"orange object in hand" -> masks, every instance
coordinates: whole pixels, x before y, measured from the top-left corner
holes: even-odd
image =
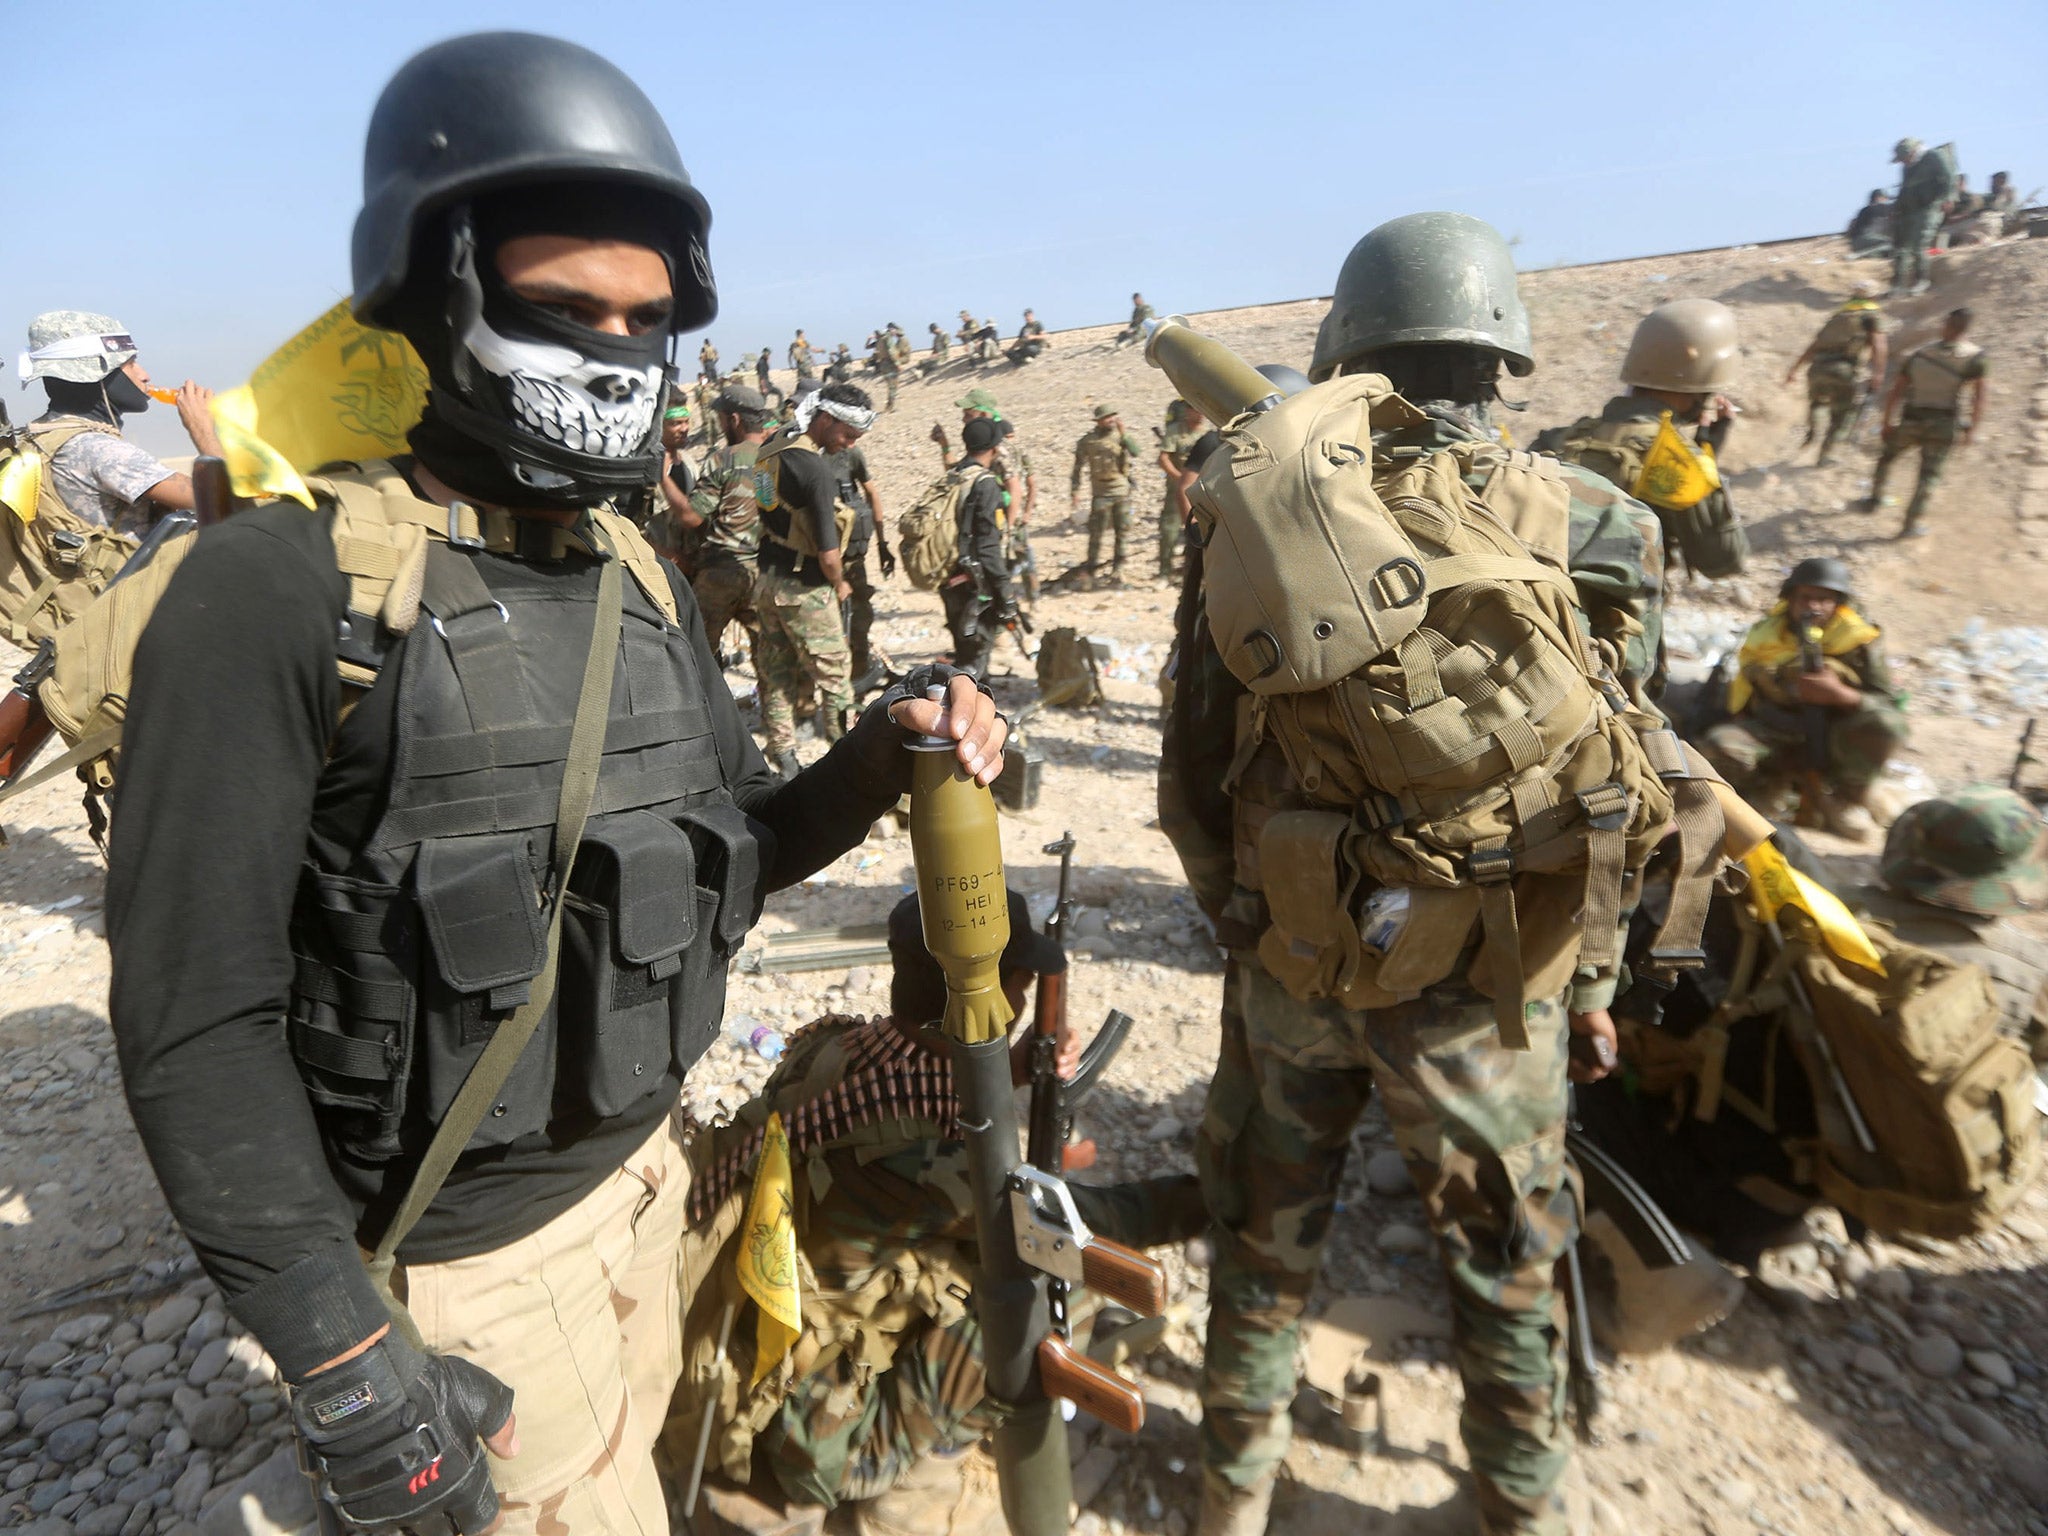
[[[143,390],[149,397],[161,403],[168,404],[176,404],[178,398],[177,391],[150,385]]]

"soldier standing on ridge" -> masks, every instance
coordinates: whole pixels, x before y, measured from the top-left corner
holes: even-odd
[[[1943,151],[1927,151],[1919,140],[1905,137],[1896,144],[1892,160],[1902,167],[1900,188],[1893,208],[1892,230],[1894,269],[1890,297],[1916,296],[1931,287],[1928,254],[1956,185],[1953,167]]]
[[[719,354],[713,342],[707,337],[700,346],[698,357],[701,374],[714,384],[718,382],[720,377],[718,368]]]
[[[700,529],[693,586],[712,653],[722,657],[725,628],[736,621],[744,632],[747,650],[759,676],[759,617],[756,606],[761,524],[755,467],[758,448],[768,435],[768,406],[757,390],[743,384],[730,384],[714,399],[714,412],[724,444],[711,455],[691,499],[689,515]]]
[[[1941,338],[1908,354],[1897,370],[1880,412],[1882,443],[1869,496],[1857,504],[1859,510],[1874,511],[1883,504],[1883,486],[1893,463],[1911,449],[1919,453],[1918,478],[1898,536],[1905,538],[1924,536],[1926,508],[1953,448],[1968,446],[1984,415],[1988,366],[1982,349],[1966,339],[1973,312],[1960,306],[1945,317]],[[1963,420],[1964,392],[1968,393],[1968,421]]]

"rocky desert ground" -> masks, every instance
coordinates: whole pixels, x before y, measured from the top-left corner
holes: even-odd
[[[68,781],[8,805],[0,890],[0,1525],[56,1536],[289,1530],[304,1519],[270,1364],[226,1315],[171,1224],[127,1116],[108,1030],[101,866]],[[1508,389],[1528,410],[1504,417],[1518,440],[1600,405],[1639,313],[1668,298],[1706,295],[1737,307],[1743,331],[1742,417],[1723,463],[1756,545],[1749,576],[1677,591],[1669,629],[1680,661],[1702,665],[1767,604],[1785,567],[1809,552],[1845,554],[1912,699],[1914,738],[1888,786],[1897,802],[2009,772],[2020,727],[2048,701],[2048,242],[2019,242],[1943,257],[1933,293],[1889,308],[1896,347],[1930,338],[1943,311],[1967,301],[1992,364],[1991,409],[1974,445],[1954,458],[1928,540],[1894,542],[1899,508],[1857,514],[1873,446],[1818,470],[1799,451],[1805,391],[1782,382],[1787,366],[1856,279],[1883,275],[1828,238],[1527,273],[1539,371]],[[1995,1233],[1958,1244],[1849,1244],[1830,1222],[1781,1257],[1787,1284],[1757,1291],[1721,1326],[1655,1357],[1609,1361],[1610,1413],[1584,1458],[1599,1532],[2048,1534],[2048,1182]],[[1004,819],[1011,876],[1044,911],[1057,871],[1040,847],[1070,828],[1079,843],[1075,1018],[1122,1007],[1139,1025],[1085,1120],[1102,1148],[1095,1179],[1187,1168],[1214,1052],[1221,967],[1156,822],[1157,707],[1174,593],[1151,578],[1161,480],[1143,477],[1126,586],[1043,598],[1035,621],[1102,638],[1112,656],[1099,709],[1043,712],[1028,729],[1047,760],[1038,808]],[[994,390],[1034,461],[1039,567],[1048,578],[1085,557],[1085,527],[1066,510],[1072,444],[1102,401],[1144,439],[1172,391],[1108,325],[1056,333],[1051,354],[1030,366],[912,375],[867,444],[889,512],[906,505],[941,464],[926,435],[972,383]],[[1306,1399],[1275,1522],[1297,1532],[1470,1530],[1456,1427],[1458,1388],[1441,1343],[1417,1320],[1387,1370],[1385,1449],[1355,1457]],[[1140,1370],[1152,1411],[1141,1435],[1074,1435],[1081,1531],[1186,1534],[1197,1514],[1196,1394],[1207,1277],[1199,1247],[1170,1255],[1175,1321]],[[1376,1114],[1364,1123],[1317,1306],[1361,1296],[1444,1313],[1422,1217]],[[772,901],[762,933],[879,921],[909,880],[909,842],[886,824],[835,868]],[[868,964],[846,970],[734,975],[730,1008],[787,1030],[829,1010],[876,1012],[885,1007],[886,975]],[[1323,302],[1310,300],[1191,317],[1253,360],[1306,364]],[[899,662],[927,658],[946,646],[936,599],[893,584],[882,596],[879,641]],[[767,1064],[722,1040],[693,1074],[687,1097],[706,1117],[741,1101]],[[1005,642],[994,687],[1013,714],[1034,697],[1031,664]]]

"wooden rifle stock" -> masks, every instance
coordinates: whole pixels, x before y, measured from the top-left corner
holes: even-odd
[[[1096,1234],[1082,1248],[1083,1282],[1088,1289],[1142,1317],[1154,1317],[1165,1310],[1167,1303],[1167,1283],[1163,1267],[1146,1255]]]
[[[0,785],[9,782],[22,771],[53,732],[53,728],[38,699],[31,693],[17,687],[0,697]]]
[[[226,464],[222,459],[202,455],[194,461],[191,474],[198,525],[204,527],[222,521],[231,514],[235,502]]]
[[[1057,1334],[1049,1334],[1038,1344],[1036,1360],[1041,1386],[1047,1396],[1065,1398],[1104,1423],[1131,1435],[1143,1425],[1145,1402],[1139,1389],[1112,1370],[1079,1352]]]

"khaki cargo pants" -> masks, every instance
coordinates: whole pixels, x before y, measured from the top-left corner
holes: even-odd
[[[427,1343],[438,1351],[462,1356],[492,1372],[514,1390],[520,1450],[516,1458],[490,1462],[504,1517],[500,1536],[666,1536],[670,1525],[652,1450],[682,1368],[681,1252],[689,1178],[679,1134],[672,1118],[629,1157],[622,1168],[572,1208],[523,1240],[475,1257],[405,1268],[403,1293]]]

